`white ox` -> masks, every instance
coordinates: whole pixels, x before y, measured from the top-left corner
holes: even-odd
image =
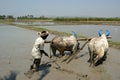
[[[91,65],[95,66],[97,62],[104,59],[105,57],[106,59],[106,56],[109,46],[107,39],[107,35],[108,37],[110,33],[109,32],[105,32],[108,34],[104,35],[106,34],[99,35],[101,36],[99,37],[92,38],[88,44],[88,48],[90,56],[90,67]]]

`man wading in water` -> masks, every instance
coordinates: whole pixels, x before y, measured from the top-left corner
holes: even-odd
[[[38,33],[39,37],[35,40],[35,43],[32,50],[32,56],[34,60],[33,59],[33,63],[30,67],[30,70],[35,71],[39,71],[39,66],[41,62],[41,59],[43,54],[48,57],[49,57],[47,53],[44,51],[44,46],[45,40],[48,36],[50,34],[46,31],[43,31]]]

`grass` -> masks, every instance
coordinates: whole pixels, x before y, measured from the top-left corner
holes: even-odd
[[[115,48],[120,49],[120,42],[118,42],[108,41],[110,46]]]

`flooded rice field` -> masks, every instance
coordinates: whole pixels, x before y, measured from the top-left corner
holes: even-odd
[[[54,63],[48,58],[43,55],[42,61],[39,72],[33,74],[31,78],[30,79],[26,76],[24,74],[29,68],[32,63],[31,58],[32,60],[31,54],[31,50],[33,46],[35,39],[38,37],[37,32],[20,28],[13,26],[8,25],[0,24],[0,80],[41,80],[58,80],[56,79],[63,80],[120,80],[120,58],[120,50],[112,48],[110,48],[107,57],[108,57],[106,61],[102,64],[93,68],[94,67],[89,67],[89,61],[88,63],[89,56],[87,46],[77,55],[76,59],[72,60],[69,64],[62,62],[66,57],[67,55],[61,58],[52,58],[56,61],[57,65]],[[49,55],[49,44],[45,44],[45,50]],[[48,40],[49,40],[53,39],[54,35],[52,35],[50,34],[48,38]],[[51,66],[47,66],[47,63],[51,64]],[[57,68],[58,64],[61,68],[59,69]],[[82,46],[82,44],[85,42],[80,42]],[[51,27],[50,25],[49,27]],[[96,33],[96,30],[95,31]],[[112,36],[112,33],[111,34]]]

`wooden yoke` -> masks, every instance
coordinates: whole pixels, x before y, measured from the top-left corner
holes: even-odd
[[[89,41],[93,38],[80,38],[78,39],[76,40],[78,41]],[[53,41],[45,41],[45,43],[51,43]],[[112,37],[111,36],[107,36],[107,39],[111,39]]]
[[[77,41],[89,41],[93,38],[79,38],[81,39],[77,39]]]
[[[78,41],[89,41],[93,38],[80,38],[78,39],[76,40]],[[111,39],[112,37],[111,36],[107,36],[107,39]]]

